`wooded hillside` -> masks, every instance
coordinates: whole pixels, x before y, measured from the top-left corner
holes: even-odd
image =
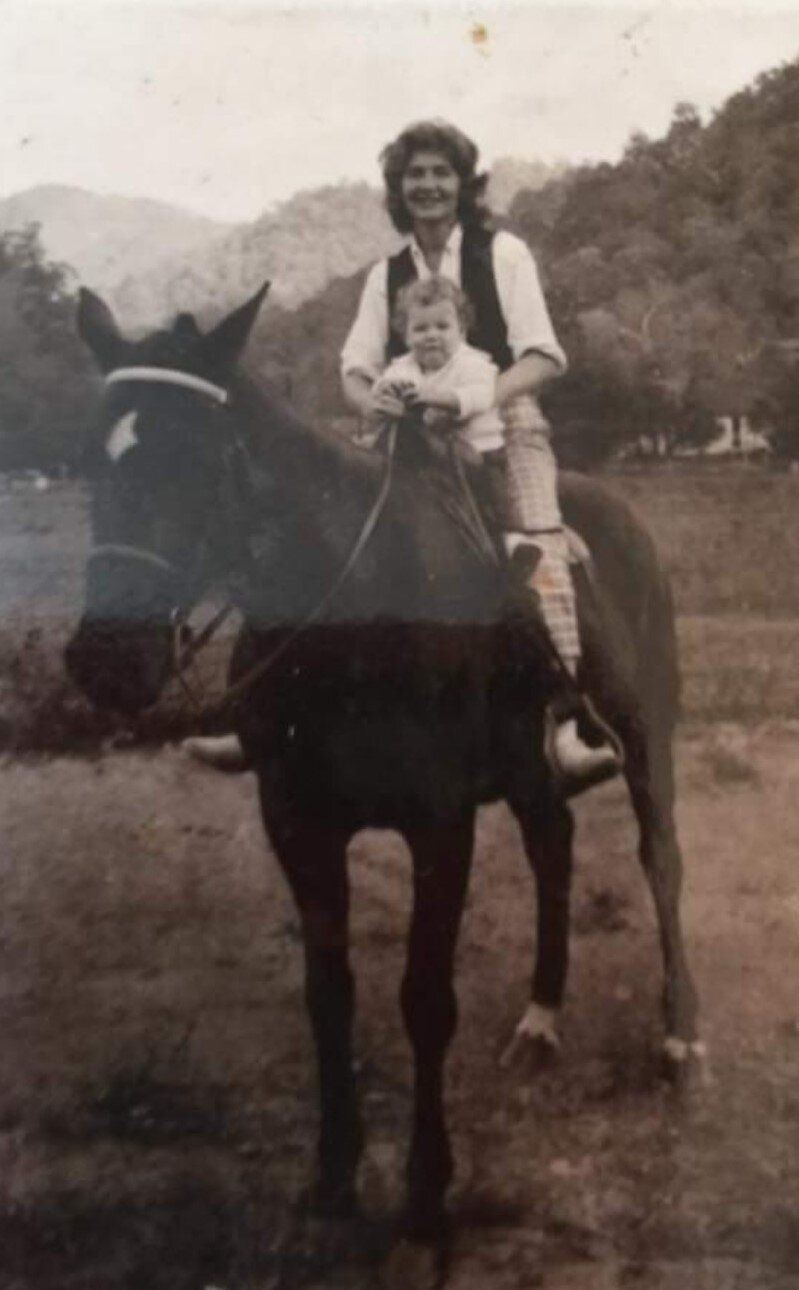
[[[513,226],[537,251],[546,275],[548,296],[557,327],[572,360],[572,376],[551,391],[553,414],[562,415],[581,402],[589,419],[592,394],[602,408],[607,400],[614,424],[606,432],[615,438],[658,432],[672,440],[701,436],[711,414],[746,415],[785,426],[783,340],[799,333],[799,64],[790,64],[761,77],[754,86],[735,95],[705,127],[690,104],[679,105],[663,139],[632,138],[620,164],[577,168],[538,193],[518,195],[510,212]]]
[[[779,448],[799,452],[799,391],[787,341],[799,332],[799,64],[791,64],[761,77],[755,85],[734,96],[705,126],[691,105],[679,104],[663,139],[632,138],[621,162],[570,169],[537,190],[518,192],[502,222],[525,239],[537,255],[557,329],[571,358],[571,372],[547,391],[546,404],[569,455],[584,462],[642,438],[668,452],[680,442],[700,443],[715,433],[717,415],[745,416],[768,427]],[[258,339],[259,353],[284,372],[306,411],[336,410],[338,397],[335,357],[351,320],[361,276],[335,282],[293,315],[270,319]]]
[[[538,257],[555,323],[571,361],[570,373],[547,391],[546,405],[567,455],[587,461],[641,441],[668,451],[681,442],[700,442],[715,432],[715,415],[744,416],[767,427],[778,449],[799,456],[799,380],[790,342],[799,334],[799,62],[771,71],[730,99],[705,125],[690,104],[679,104],[664,138],[633,137],[619,163],[577,167],[547,178],[537,163],[506,159],[499,168],[495,190],[502,221],[528,241]],[[272,276],[275,287],[251,343],[249,363],[277,381],[302,412],[320,417],[341,412],[336,359],[354,311],[365,266],[396,243],[378,194],[365,184],[343,184],[297,195],[259,220],[208,243],[167,271],[125,279],[110,296],[124,326],[191,308],[210,321]],[[33,234],[14,233],[0,239],[0,316],[4,345],[0,382],[0,463],[45,464],[40,448],[73,465],[77,457],[63,409],[67,394],[77,408],[85,370],[70,330],[69,281],[46,257]],[[519,181],[540,186],[518,190]]]

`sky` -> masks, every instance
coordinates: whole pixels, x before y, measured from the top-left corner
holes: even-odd
[[[298,190],[346,179],[379,183],[377,153],[407,122],[431,115],[448,117],[478,140],[485,164],[503,156],[572,161],[616,160],[633,130],[656,136],[666,129],[675,103],[688,100],[706,116],[760,73],[799,56],[799,0],[746,0],[736,5],[694,7],[685,0],[635,1],[624,6],[546,2],[417,5],[385,0],[293,4],[259,0],[0,0],[0,197],[42,183],[71,184],[107,193],[156,198],[225,220],[249,219]]]

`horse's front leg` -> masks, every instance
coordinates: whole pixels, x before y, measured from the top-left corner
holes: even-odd
[[[537,1060],[550,1057],[559,1049],[560,1042],[557,1030],[557,1019],[564,995],[568,967],[571,896],[573,819],[570,809],[561,799],[549,795],[544,787],[539,795],[535,811],[526,803],[510,802],[520,825],[526,854],[535,877],[537,894],[537,928],[536,955],[532,983],[531,1000],[500,1060],[501,1065],[508,1066],[524,1055]]]
[[[352,1060],[352,1027],[354,1008],[354,979],[349,965],[348,944],[349,890],[346,857],[348,834],[300,825],[269,828],[271,842],[290,885],[301,918],[305,957],[305,991],[318,1060],[321,1117],[316,1177],[311,1201],[315,1212],[329,1218],[349,1217],[356,1209],[355,1176],[362,1149],[362,1132]]]
[[[443,1106],[443,1084],[446,1053],[456,1027],[457,1011],[453,980],[454,957],[467,886],[474,839],[474,812],[454,824],[405,831],[413,859],[413,910],[409,938],[407,964],[401,990],[402,1009],[415,1060],[415,1079],[413,1123],[407,1170],[408,1193],[402,1232],[410,1243],[420,1243],[441,1253],[446,1235],[445,1195],[452,1176],[452,1159]],[[412,1275],[412,1281],[419,1283],[421,1279]]]

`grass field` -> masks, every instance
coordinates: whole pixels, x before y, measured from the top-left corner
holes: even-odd
[[[799,716],[799,687],[794,662],[799,652],[799,530],[794,521],[799,500],[799,476],[746,467],[704,468],[607,476],[606,483],[626,498],[653,534],[672,581],[676,601],[684,691],[683,708],[687,720],[735,720],[750,723],[768,719]]]
[[[0,1290],[376,1290],[371,1260],[385,1248],[401,1192],[411,1093],[409,1055],[397,1005],[410,896],[408,855],[396,834],[363,833],[351,845],[353,964],[358,981],[357,1054],[368,1136],[358,1187],[371,1227],[367,1249],[331,1260],[295,1204],[309,1178],[316,1119],[314,1065],[304,1004],[297,912],[265,843],[251,775],[221,776],[193,764],[168,743],[192,719],[173,693],[140,732],[166,747],[131,747],[72,692],[60,669],[62,646],[79,610],[86,536],[84,494],[67,483],[45,492],[0,490],[0,718],[7,751],[88,751],[92,755],[0,757],[0,1032]],[[563,1016],[563,1057],[551,1072],[500,1071],[496,1060],[527,1000],[535,900],[513,820],[502,804],[481,811],[457,974],[460,1025],[448,1067],[448,1107],[455,1148],[453,1290],[796,1290],[799,1264],[798,1021],[794,966],[799,952],[798,724],[770,719],[799,715],[793,660],[799,632],[797,477],[732,471],[608,476],[651,528],[675,581],[688,719],[677,745],[679,825],[686,859],[684,923],[702,1006],[712,1083],[682,1104],[658,1080],[660,965],[653,913],[635,857],[636,839],[624,787],[617,781],[579,798],[570,982]],[[205,682],[218,685],[228,644],[202,659]]]
[[[799,477],[755,469],[731,468],[609,474],[606,486],[623,495],[650,528],[672,576],[678,610],[684,690],[684,716],[689,720],[732,720],[750,723],[780,717],[799,718],[799,684],[793,662],[799,651],[799,528],[793,520],[799,506]],[[46,493],[0,485],[0,746],[10,751],[61,750],[110,738],[116,733],[108,718],[97,717],[71,688],[61,670],[61,648],[80,610],[82,566],[87,542],[85,493],[77,483],[56,484]],[[192,726],[192,715],[183,698],[174,691],[138,727],[143,739],[177,735]],[[195,685],[206,697],[220,686],[229,642],[216,641],[198,663]]]

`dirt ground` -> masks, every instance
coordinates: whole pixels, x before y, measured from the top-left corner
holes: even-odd
[[[0,767],[4,841],[0,922],[0,1278],[2,1290],[258,1290],[371,1286],[374,1269],[347,1259],[324,1267],[297,1218],[295,1203],[309,1175],[315,1126],[315,1079],[303,1001],[296,917],[275,865],[266,852],[251,777],[221,777],[187,763],[175,748],[155,753],[115,751],[90,759],[10,760]],[[799,1285],[799,811],[799,727],[785,723],[756,729],[719,727],[681,739],[680,818],[687,865],[685,921],[711,1055],[712,1084],[686,1102],[677,1101],[657,1077],[660,972],[652,914],[635,856],[633,825],[622,788],[608,785],[580,804],[571,976],[559,1066],[544,1073],[500,1072],[495,1056],[523,1009],[531,955],[534,896],[514,826],[503,807],[484,810],[459,960],[460,1025],[449,1065],[448,1100],[457,1162],[452,1290],[617,1290],[788,1290]],[[359,1182],[377,1257],[381,1230],[399,1200],[409,1112],[410,1064],[397,1003],[409,893],[407,854],[394,834],[363,834],[352,847],[354,957],[359,986],[358,1052],[369,1139]]]

